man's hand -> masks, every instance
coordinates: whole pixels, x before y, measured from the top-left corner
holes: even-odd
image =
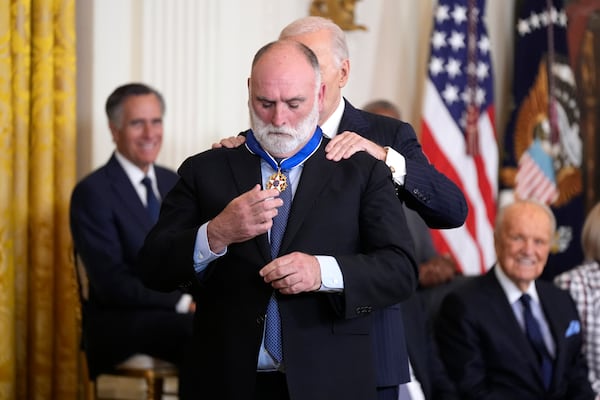
[[[274,289],[278,290],[283,294],[294,294],[318,290],[321,285],[321,274],[319,262],[314,256],[298,252],[294,252],[275,259],[261,269],[259,273],[266,283],[270,283]]]
[[[208,223],[207,230],[208,239],[211,251],[218,253],[222,252],[226,246],[232,243],[238,243],[248,240],[266,232],[272,227],[272,218],[277,214],[277,210],[283,203],[279,197],[279,191],[276,189],[261,190],[261,186],[257,184],[253,189],[235,198],[226,206],[224,210]]]
[[[433,287],[447,282],[453,279],[457,272],[455,262],[448,256],[435,256],[419,266],[419,284],[423,287]]]
[[[245,143],[245,137],[242,135],[237,135],[239,136],[234,136],[222,139],[220,142],[211,144],[213,149],[224,147],[227,148],[234,148],[238,147],[244,143]]]
[[[325,149],[326,153],[326,158],[337,162],[343,159],[348,159],[355,153],[359,151],[365,151],[374,157],[380,160],[385,161],[387,154],[386,150],[381,146],[364,138],[356,133],[348,131],[342,133],[335,136],[327,145]]]

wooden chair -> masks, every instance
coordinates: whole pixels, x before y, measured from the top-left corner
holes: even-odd
[[[112,375],[133,378],[140,378],[144,379],[146,386],[146,392],[145,396],[146,400],[161,400],[164,394],[176,396],[178,393],[169,393],[164,391],[164,383],[166,378],[177,377],[178,373],[177,368],[171,363],[143,354],[136,354],[117,366],[114,371],[109,374]],[[103,398],[99,396],[97,384],[95,385],[95,399],[100,400]]]
[[[104,375],[119,376],[133,378],[144,379],[146,386],[146,400],[161,400],[164,394],[176,396],[177,393],[164,392],[164,385],[165,379],[178,376],[178,372],[176,366],[166,361],[143,354],[135,354],[115,367],[113,371]],[[99,400],[103,399],[99,395],[96,382],[89,378],[86,355],[84,346],[82,345],[80,355],[80,377],[82,384],[83,399],[88,400]],[[75,251],[74,254],[74,261],[77,278],[81,307],[80,308],[80,320],[82,320],[85,307],[85,303],[89,297],[89,283],[86,271],[82,261]],[[80,336],[82,333],[82,329],[80,329]]]

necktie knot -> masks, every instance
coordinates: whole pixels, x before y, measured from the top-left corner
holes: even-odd
[[[145,175],[141,182],[145,186],[146,190],[146,207],[149,214],[153,222],[156,222],[158,219],[160,208],[160,204],[154,192],[152,185],[152,179]]]
[[[530,308],[531,296],[528,294],[526,293],[521,296],[520,300],[525,308]]]

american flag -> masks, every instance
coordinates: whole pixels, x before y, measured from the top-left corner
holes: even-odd
[[[424,102],[421,139],[424,151],[433,164],[461,188],[467,200],[469,211],[465,224],[459,228],[447,230],[431,230],[437,251],[452,255],[463,274],[470,275],[481,274],[491,267],[495,260],[493,229],[496,211],[498,160],[498,148],[494,125],[494,109],[493,78],[490,54],[490,44],[484,22],[485,0],[440,0],[435,10]]]

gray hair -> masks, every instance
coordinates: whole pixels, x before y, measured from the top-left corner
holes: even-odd
[[[117,87],[109,96],[105,105],[105,111],[110,122],[117,125],[119,124],[122,116],[123,104],[128,97],[152,94],[156,96],[160,104],[162,114],[164,115],[166,108],[164,99],[160,92],[153,88],[143,83],[130,83]]]
[[[344,31],[336,24],[331,20],[326,18],[315,16],[309,16],[296,20],[284,27],[279,36],[280,39],[292,39],[297,36],[309,33],[317,32],[322,30],[326,30],[330,32],[332,40],[330,45],[336,67],[341,67],[343,61],[349,59],[349,52]]]
[[[529,204],[538,207],[544,211],[547,215],[549,219],[551,226],[551,234],[554,234],[557,225],[555,216],[551,209],[545,204],[539,201],[532,199],[525,199],[512,202],[502,207],[498,212],[496,216],[495,224],[494,229],[494,236],[497,238],[503,227],[505,218],[506,211],[510,209],[515,206],[522,204]]]

